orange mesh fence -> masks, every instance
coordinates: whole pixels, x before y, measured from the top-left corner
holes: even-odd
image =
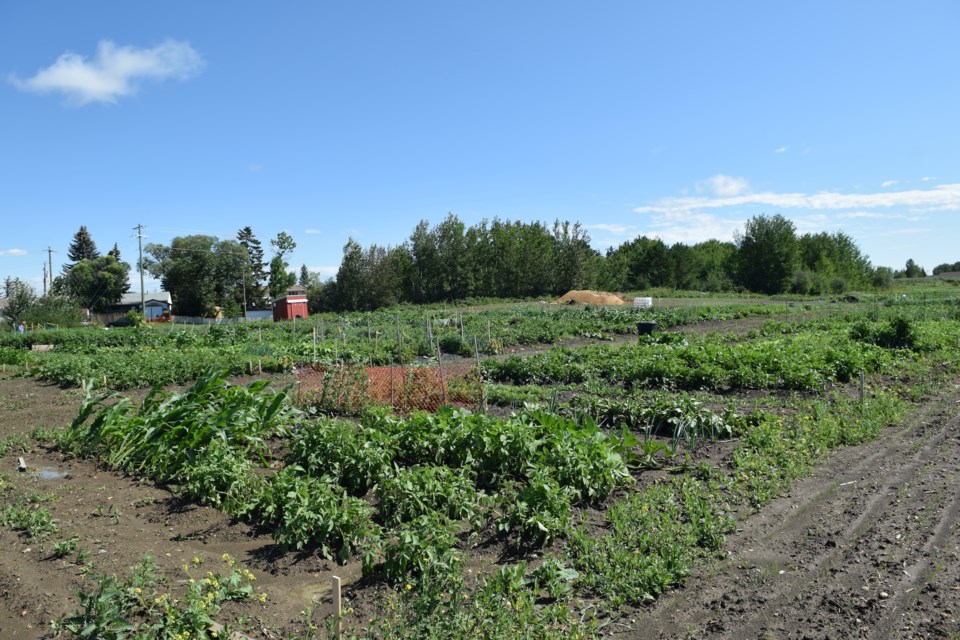
[[[314,365],[300,369],[296,374],[298,381],[297,399],[299,404],[316,406],[321,409],[343,413],[355,413],[370,404],[392,406],[398,413],[408,413],[415,410],[435,411],[439,406],[448,405],[472,408],[482,403],[482,381],[475,365],[453,364],[440,367],[367,367],[351,365]]]

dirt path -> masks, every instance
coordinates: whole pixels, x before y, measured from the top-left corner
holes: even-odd
[[[703,568],[689,580],[689,587],[669,594],[652,607],[636,612],[632,625],[614,625],[620,637],[771,638],[825,639],[848,638],[960,638],[960,575],[958,529],[960,522],[960,393],[954,388],[949,394],[924,406],[906,423],[888,430],[874,443],[838,451],[825,465],[796,485],[791,493],[769,504],[726,541],[727,559]]]

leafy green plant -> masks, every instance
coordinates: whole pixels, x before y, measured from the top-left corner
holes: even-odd
[[[370,520],[374,509],[363,500],[349,496],[345,490],[328,477],[317,478],[306,475],[302,468],[294,466],[283,469],[273,477],[262,497],[260,511],[264,522],[273,528],[274,539],[284,547],[302,548],[308,545],[316,546],[324,557],[343,563],[370,538],[377,536],[377,530]]]
[[[382,478],[376,490],[380,520],[386,526],[394,526],[400,523],[411,521],[422,515],[438,513],[452,520],[462,520],[471,516],[477,501],[477,493],[472,481],[463,471],[441,466],[414,466],[409,468],[399,468]]]
[[[571,506],[571,492],[563,490],[558,482],[542,471],[538,471],[513,494],[509,491],[502,494],[501,500],[503,504],[504,514],[497,523],[497,529],[504,532],[515,532],[517,536],[517,544],[525,548],[537,548],[551,544],[559,536],[568,530]]]
[[[57,522],[49,511],[43,508],[32,506],[24,502],[13,505],[6,505],[0,515],[0,524],[8,526],[15,531],[21,531],[30,538],[43,539],[58,532],[59,528]]]
[[[53,543],[52,556],[55,558],[62,558],[72,553],[76,550],[79,539],[77,536],[73,536],[65,540],[59,541]]]
[[[423,514],[408,522],[399,525],[384,542],[381,550],[383,562],[376,566],[373,561],[376,555],[368,553],[363,568],[367,573],[377,570],[391,583],[398,584],[416,580],[425,575],[430,581],[448,583],[459,578],[463,567],[463,556],[455,549],[457,525],[439,514]]]

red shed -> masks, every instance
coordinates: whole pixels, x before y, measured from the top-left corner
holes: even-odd
[[[288,292],[287,296],[273,300],[273,319],[275,322],[297,318],[308,318],[307,296],[303,293],[296,293]]]

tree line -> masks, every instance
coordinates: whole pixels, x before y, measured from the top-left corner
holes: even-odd
[[[658,238],[638,237],[601,253],[591,247],[589,234],[579,222],[523,222],[494,218],[469,227],[452,213],[438,224],[420,221],[406,240],[395,246],[361,245],[352,238],[346,243],[336,277],[324,282],[303,264],[298,273],[291,270],[288,260],[297,243],[284,231],[269,241],[270,260],[250,226],[241,228],[231,240],[202,234],[176,237],[169,244],[147,243],[142,266],[170,293],[176,315],[239,317],[245,309],[266,309],[297,282],[308,291],[311,311],[372,310],[401,303],[422,304],[477,298],[523,298],[560,295],[572,289],[586,288],[625,292],[657,288],[719,292],[834,294],[853,289],[884,289],[897,277],[925,277],[926,271],[910,259],[902,270],[873,266],[851,237],[841,232],[798,234],[794,224],[781,215],[760,215],[749,219],[731,241],[710,240],[695,244],[667,244]],[[79,317],[80,307],[102,312],[115,305],[130,288],[130,264],[122,260],[117,246],[102,256],[85,226],[80,227],[68,249],[69,260],[44,296],[38,296],[31,286],[15,278],[3,281],[7,304],[3,316],[8,320],[21,320],[29,310],[46,309],[37,317]],[[960,270],[960,262],[936,266],[934,274]]]
[[[840,293],[849,289],[888,288],[895,273],[887,267],[874,268],[851,237],[841,232],[798,235],[794,223],[780,215],[752,217],[731,242],[711,240],[691,245],[680,243],[668,245],[658,238],[638,237],[602,254],[591,248],[589,233],[578,223],[556,221],[552,225],[495,219],[469,227],[453,214],[432,228],[427,221],[420,221],[407,241],[391,248],[375,245],[364,248],[351,238],[346,244],[336,279],[310,287],[311,307],[315,310],[370,310],[398,303],[432,303],[475,297],[514,298],[561,294],[572,289],[593,288],[611,291],[638,291],[654,287],[691,290],[813,294]]]

